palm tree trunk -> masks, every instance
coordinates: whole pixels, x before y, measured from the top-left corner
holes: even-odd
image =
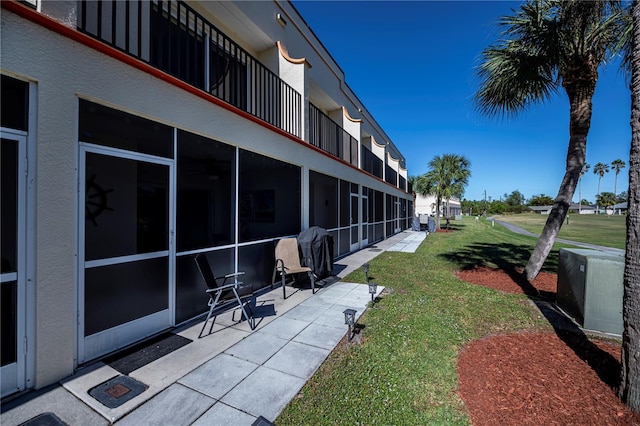
[[[599,214],[599,207],[598,202],[600,194],[600,184],[602,176],[600,176],[598,182],[597,192],[596,205],[596,214]]]
[[[592,99],[597,79],[597,70],[592,82],[587,83],[578,81],[574,84],[566,80],[564,84],[570,101],[570,136],[566,162],[566,170],[553,206],[534,250],[525,268],[524,275],[530,281],[537,276],[550,252],[560,229],[565,219],[585,161],[587,136],[590,126],[592,111]]]
[[[578,201],[579,207],[579,214],[581,214],[581,200],[582,202],[581,193],[581,176],[579,179],[579,203]]]
[[[442,200],[441,196],[438,195],[436,198],[436,219],[435,223],[436,225],[436,229],[440,229],[440,208]]]
[[[632,66],[632,105],[631,118],[632,136],[630,156],[627,229],[625,263],[625,268],[623,278],[624,287],[623,300],[623,329],[621,383],[618,392],[619,397],[634,411],[640,413],[640,0],[634,0],[632,12],[633,18],[633,36],[632,45],[633,49]]]

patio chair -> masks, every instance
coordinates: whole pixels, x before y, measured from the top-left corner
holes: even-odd
[[[280,274],[283,291],[283,298],[286,299],[286,292],[287,276],[291,277],[290,285],[294,284],[296,275],[302,273],[307,273],[311,282],[312,290],[312,294],[315,294],[315,276],[311,259],[307,261],[308,266],[302,266],[300,260],[300,254],[298,246],[297,238],[285,238],[278,241],[275,247],[275,264],[272,279],[272,289],[275,284],[277,274]]]
[[[215,278],[205,253],[200,253],[194,258],[199,271],[207,286],[206,292],[209,296],[209,311],[204,323],[201,331],[198,337],[201,337],[209,320],[214,317],[208,334],[211,334],[216,318],[219,313],[233,307],[232,321],[235,320],[235,310],[240,308],[244,316],[247,320],[251,329],[255,329],[255,321],[250,304],[250,300],[253,296],[252,285],[246,285],[241,282],[237,281],[237,277],[245,272],[232,273],[220,278]],[[234,278],[234,282],[226,283],[230,278]],[[221,284],[218,280],[222,280]]]

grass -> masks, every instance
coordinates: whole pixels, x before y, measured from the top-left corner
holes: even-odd
[[[571,214],[569,217],[569,224],[565,221],[559,233],[558,238],[622,249],[625,249],[626,233],[626,216],[618,215],[587,215]],[[529,214],[520,214],[516,215],[506,215],[495,218],[521,227],[526,230],[537,234],[541,233],[547,219],[547,215]]]
[[[469,420],[457,392],[456,366],[458,353],[467,343],[491,334],[529,330],[551,329],[548,323],[537,314],[525,296],[510,295],[460,281],[452,274],[454,270],[478,266],[524,266],[535,244],[535,238],[514,234],[501,227],[491,227],[488,222],[465,218],[454,223],[455,232],[430,234],[415,253],[385,252],[370,262],[370,276],[389,291],[359,319],[360,332],[352,343],[343,340],[277,419],[277,425],[333,425],[338,424],[367,425],[467,425]],[[363,272],[358,269],[343,280],[363,283],[365,279]],[[544,269],[556,270],[558,252],[554,249]]]

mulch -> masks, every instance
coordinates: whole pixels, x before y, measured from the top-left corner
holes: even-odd
[[[625,425],[640,426],[640,414],[634,414],[617,398],[616,391],[619,381],[621,345],[616,342],[601,340],[578,333],[559,329],[554,333],[539,332],[533,333],[519,333],[491,336],[472,342],[463,348],[459,356],[457,368],[459,383],[459,392],[474,426],[492,425]],[[551,297],[555,295],[557,275],[543,271],[532,283],[522,279],[518,271],[504,271],[487,267],[456,272],[457,276],[464,281],[492,288],[503,292]]]

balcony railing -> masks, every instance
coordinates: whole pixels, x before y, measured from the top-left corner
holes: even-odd
[[[391,167],[389,165],[385,165],[385,178],[386,182],[390,183],[395,186],[399,185],[398,184],[397,178],[398,176],[397,172]]]
[[[302,137],[301,121],[302,105],[301,95],[237,44],[182,1],[166,0],[141,1],[119,0],[79,1],[78,26],[79,30],[215,96],[220,99],[294,136]]]
[[[361,168],[366,171],[381,179],[383,178],[383,163],[382,159],[378,158],[373,152],[366,147],[362,145],[361,152]]]
[[[358,155],[358,149],[359,141],[353,137],[335,122],[315,106],[309,102],[309,143],[316,147],[357,167],[359,166]]]

